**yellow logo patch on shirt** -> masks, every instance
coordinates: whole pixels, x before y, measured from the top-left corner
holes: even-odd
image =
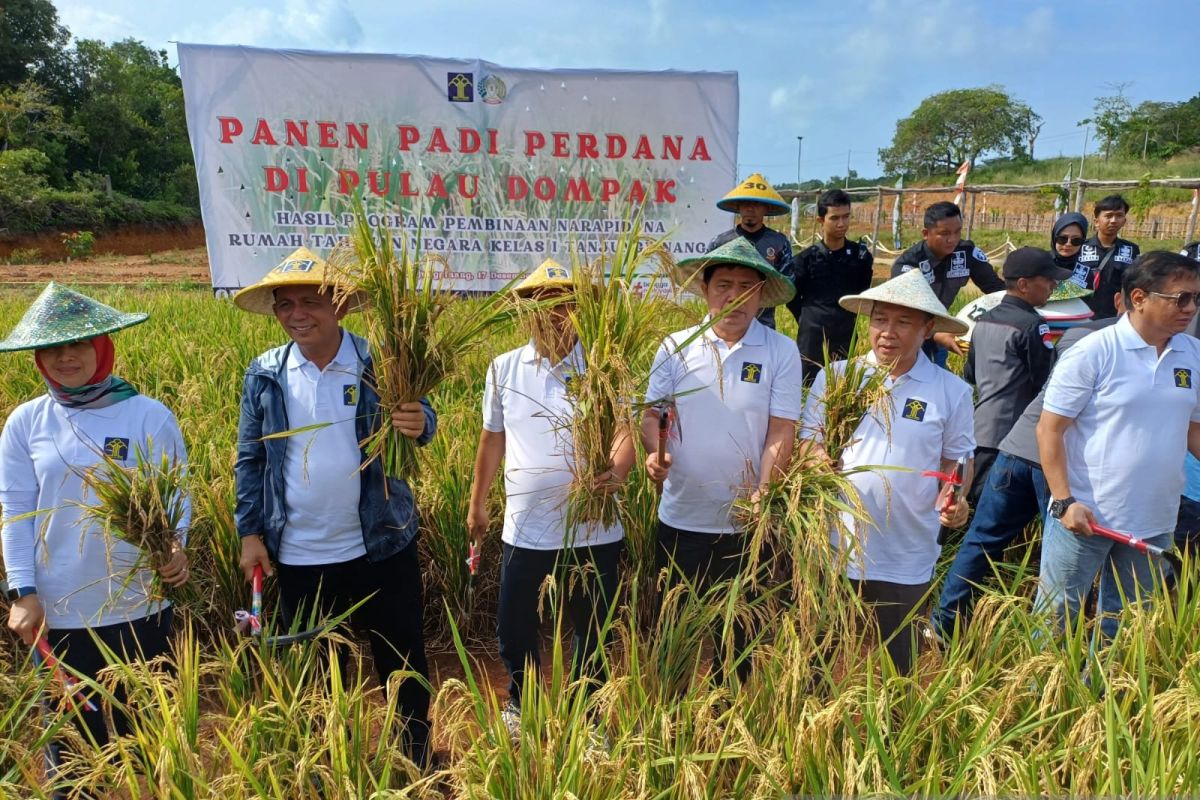
[[[762,375],[762,365],[758,363],[748,362],[743,362],[741,369],[740,377],[741,381],[756,384],[760,383]]]
[[[927,405],[924,401],[914,398],[910,398],[905,400],[902,416],[902,418],[920,422],[923,421],[926,411]]]
[[[129,450],[129,439],[121,437],[105,437],[103,444],[103,449],[104,455],[111,459],[116,460],[123,461],[128,458]]]
[[[358,401],[358,384],[347,384],[343,386],[343,402],[345,406],[356,406]]]
[[[1174,383],[1177,388],[1182,388],[1189,389],[1193,388],[1191,370],[1186,368],[1176,368],[1174,371]]]

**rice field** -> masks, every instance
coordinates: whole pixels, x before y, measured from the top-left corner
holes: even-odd
[[[1030,610],[1036,554],[1016,548],[967,632],[943,650],[925,648],[913,677],[895,675],[863,629],[863,610],[840,576],[824,530],[838,477],[793,471],[755,523],[763,554],[753,572],[701,595],[680,586],[662,598],[664,613],[654,615],[654,488],[638,466],[622,498],[628,538],[620,600],[610,620],[609,681],[591,694],[571,682],[569,640],[555,611],[559,586],[544,587],[549,614],[542,683],[529,674],[521,733],[515,742],[499,719],[493,634],[498,575],[500,484],[493,487],[494,524],[472,593],[466,568],[467,506],[485,370],[490,358],[524,341],[514,324],[500,326],[431,395],[441,423],[433,443],[419,453],[414,488],[422,514],[427,636],[443,670],[433,686],[437,767],[422,775],[401,755],[389,709],[368,668],[324,678],[320,654],[330,641],[276,651],[232,633],[233,612],[248,605],[232,515],[235,430],[242,374],[250,359],[283,339],[276,321],[240,312],[201,289],[111,288],[93,294],[119,308],[149,311],[151,322],[116,336],[118,373],[175,411],[189,448],[195,520],[189,543],[194,580],[175,596],[178,610],[173,672],[155,664],[115,668],[109,679],[127,682],[137,729],[98,754],[77,740],[65,706],[42,719],[40,697],[62,695],[52,677],[33,672],[28,654],[11,636],[0,636],[0,797],[48,797],[38,751],[52,735],[75,740],[77,785],[95,796],[134,798],[771,798],[793,795],[1182,795],[1200,792],[1200,618],[1195,571],[1150,610],[1129,613],[1115,642],[1089,657],[1091,625],[1084,620],[1057,646],[1044,645],[1050,634]],[[0,418],[45,389],[28,353],[0,357]],[[711,679],[709,659],[754,659],[752,678],[740,688]],[[705,646],[712,630],[729,631],[738,619],[756,633],[751,654],[735,652],[728,634],[714,653]],[[7,290],[0,299],[0,329],[9,330],[37,290]],[[681,328],[696,309],[676,309]],[[472,314],[471,303],[447,313]]]

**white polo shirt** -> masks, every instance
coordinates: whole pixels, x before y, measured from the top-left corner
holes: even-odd
[[[569,489],[573,479],[573,439],[567,425],[574,415],[574,406],[567,393],[568,382],[584,368],[583,351],[578,345],[562,362],[553,366],[537,353],[532,343],[495,358],[488,371],[483,402],[483,426],[486,431],[505,434],[505,479],[506,501],[502,540],[511,546],[539,550],[607,544],[621,540],[624,532],[619,524],[609,527],[593,524],[572,532],[567,530],[565,517]]]
[[[676,398],[677,421],[668,446],[673,460],[659,507],[659,518],[668,525],[686,531],[719,534],[736,531],[730,512],[734,500],[756,487],[770,416],[797,421],[801,411],[801,360],[794,340],[753,320],[743,338],[730,348],[711,328],[681,349],[679,345],[694,335],[698,326],[669,335],[656,354],[646,394],[647,401]]]
[[[1064,354],[1053,370],[1046,392],[1044,410],[1075,420],[1064,435],[1071,495],[1094,511],[1100,524],[1141,537],[1173,531],[1185,480],[1183,470],[1190,422],[1200,422],[1200,341],[1182,334],[1173,336],[1161,356],[1136,332],[1126,315],[1108,328],[1089,335]]]
[[[831,531],[831,539],[839,549],[849,552],[846,576],[858,580],[876,580],[909,585],[929,582],[941,550],[936,540],[940,525],[936,504],[941,484],[937,479],[921,475],[924,470],[940,470],[942,460],[970,456],[975,449],[972,394],[968,385],[957,376],[934,365],[922,352],[906,374],[886,380],[891,406],[891,435],[876,410],[865,415],[855,433],[855,440],[843,453],[844,469],[869,466],[894,467],[899,469],[869,470],[849,476],[866,512],[867,522],[843,513],[841,530]],[[813,382],[805,409],[802,437],[822,442],[825,394],[828,378],[824,368]],[[843,530],[853,531],[859,547],[852,547]],[[846,368],[845,360],[831,366],[840,373]],[[874,364],[873,353],[866,358]]]
[[[293,430],[321,423],[330,423],[324,428],[287,437],[284,468],[286,521],[279,550],[279,562],[292,566],[341,563],[366,555],[359,514],[361,453],[355,424],[360,386],[361,364],[350,336],[343,332],[340,346],[333,360],[322,370],[304,356],[298,346],[291,346],[286,366],[286,409],[289,426]]]
[[[139,447],[156,466],[163,454],[184,463],[188,455],[175,417],[162,403],[140,394],[103,408],[68,409],[46,394],[15,408],[0,431],[0,501],[5,519],[2,536],[5,567],[10,588],[36,586],[49,628],[74,629],[133,621],[150,615],[169,604],[148,602],[153,577],[147,568],[130,574],[142,555],[139,549],[85,521],[80,503],[93,504],[96,498],[83,485],[82,472],[99,463],[103,452],[127,466],[135,464]],[[190,525],[191,508],[186,504],[180,530]]]

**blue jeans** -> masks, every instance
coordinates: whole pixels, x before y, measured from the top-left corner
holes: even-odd
[[[1194,500],[1186,496],[1181,496],[1176,528],[1174,534],[1175,546],[1181,551],[1188,548],[1195,550],[1200,546],[1200,501]]]
[[[979,593],[982,582],[993,574],[993,565],[1027,525],[1043,512],[1049,501],[1049,494],[1041,468],[1005,452],[999,452],[986,475],[975,515],[945,579],[934,618],[935,629],[945,638],[953,633],[956,620],[964,629],[968,622]]]
[[[1130,546],[1099,536],[1078,535],[1064,528],[1058,520],[1047,518],[1043,533],[1040,575],[1035,608],[1052,615],[1057,628],[1062,632],[1068,624],[1074,624],[1098,574],[1101,578],[1096,610],[1101,616],[1100,634],[1106,639],[1112,639],[1117,631],[1117,616],[1126,602],[1147,602],[1153,590],[1156,573],[1161,577],[1160,567],[1152,558]],[[1173,533],[1169,531],[1146,539],[1148,543],[1167,548],[1171,546]]]

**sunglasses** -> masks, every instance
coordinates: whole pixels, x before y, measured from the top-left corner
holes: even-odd
[[[1185,309],[1192,305],[1200,306],[1200,292],[1184,292],[1169,294],[1152,291],[1147,293],[1168,300],[1173,301],[1179,309]]]
[[[1072,246],[1080,246],[1084,243],[1085,239],[1081,237],[1068,236],[1064,235],[1055,236],[1055,243],[1061,245],[1069,244]]]

